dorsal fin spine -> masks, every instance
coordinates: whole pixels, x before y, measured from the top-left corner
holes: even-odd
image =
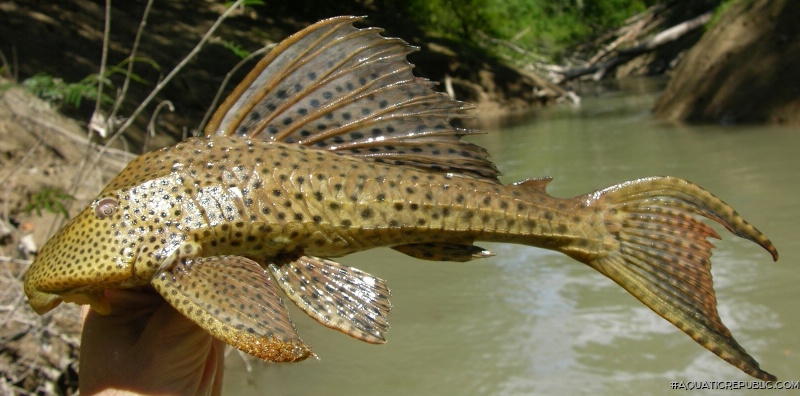
[[[250,113],[252,107],[246,111],[239,111],[237,117],[223,125],[222,124],[229,111],[236,103],[241,96],[273,61],[282,53],[284,49],[290,47],[310,34],[316,31],[312,25],[281,42],[259,61],[256,65],[243,79],[234,89],[218,108],[205,128],[204,132],[206,136],[214,135],[220,127],[228,128],[231,125],[238,125],[245,116]],[[333,19],[327,22],[336,22],[333,28],[328,31],[322,36],[326,37],[344,25],[351,24],[358,21],[363,20],[363,17],[345,17],[347,18]],[[271,91],[272,86],[268,86],[258,93],[262,97]],[[281,79],[274,79],[272,85],[277,84]],[[324,37],[319,37],[315,44],[319,42]],[[254,105],[259,101],[249,101]],[[313,46],[308,47],[309,51]]]
[[[335,27],[329,30],[319,37],[297,56],[290,66],[282,70],[281,73],[273,78],[269,86],[259,92],[258,100],[250,100],[251,106],[249,106],[247,111],[242,111],[239,118],[241,120],[267,95],[287,76],[291,75],[298,69],[313,59],[320,53],[337,43],[350,38],[353,35],[347,35],[336,39],[318,49],[319,44],[325,40],[348,22],[339,24]],[[284,102],[266,117],[260,120],[256,127],[250,132],[249,137],[254,137],[260,135],[269,123],[271,122],[286,109],[297,103],[304,95],[303,93],[310,91],[308,85],[300,92],[293,95],[285,102]],[[339,69],[336,67],[319,77],[317,82],[313,85],[314,89],[319,86],[328,81],[333,71]],[[281,135],[275,136],[275,140],[281,140],[286,134],[282,133]],[[347,58],[341,61],[340,64],[346,62]]]

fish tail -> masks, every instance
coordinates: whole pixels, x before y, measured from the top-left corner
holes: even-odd
[[[582,260],[617,283],[658,314],[673,324],[701,345],[746,373],[761,380],[774,381],[777,377],[759,368],[759,363],[737,343],[718,315],[712,281],[710,258],[713,246],[707,237],[720,238],[713,228],[699,220],[696,216],[709,218],[725,226],[730,232],[759,244],[777,260],[779,254],[768,238],[745,220],[730,206],[709,192],[693,183],[674,177],[651,177],[627,182],[577,198],[591,206],[603,208],[603,223],[608,233],[603,239],[604,249],[593,257],[584,256]]]

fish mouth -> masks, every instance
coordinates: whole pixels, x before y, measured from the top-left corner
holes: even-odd
[[[72,292],[61,294],[53,294],[34,290],[28,293],[29,303],[33,310],[40,315],[47,313],[59,305],[63,302],[70,303],[75,303],[81,305],[88,305],[94,310],[101,314],[105,315],[109,314],[111,310],[109,301],[102,290],[98,291],[88,291]]]
[[[38,314],[42,315],[50,311],[59,305],[62,301],[61,296],[54,294],[35,291],[27,291],[28,298],[30,307]]]

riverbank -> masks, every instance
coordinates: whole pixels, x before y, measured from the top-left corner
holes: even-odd
[[[696,45],[689,51],[674,72],[665,92],[655,107],[654,112],[660,118],[689,123],[718,123],[723,124],[768,123],[800,125],[800,26],[797,22],[800,17],[800,2],[789,0],[742,0],[732,2]]]

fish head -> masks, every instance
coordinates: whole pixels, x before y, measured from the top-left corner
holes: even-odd
[[[38,253],[24,276],[24,289],[32,308],[39,314],[45,313],[59,305],[62,301],[89,304],[99,312],[108,312],[108,306],[103,296],[103,290],[111,285],[125,282],[131,275],[134,256],[125,246],[118,226],[123,215],[118,209],[119,203],[117,198],[109,195],[95,199],[92,203],[48,240]]]
[[[175,205],[170,183],[175,181],[166,176],[149,173],[140,166],[148,160],[143,155],[132,162],[83,210],[45,243],[24,275],[24,289],[32,308],[39,314],[46,313],[64,301],[90,305],[99,313],[107,313],[110,309],[104,295],[104,290],[115,288],[129,288],[148,284],[157,271],[167,260],[173,259],[184,238],[178,232],[168,231],[170,224],[174,224],[175,211],[169,209]]]

